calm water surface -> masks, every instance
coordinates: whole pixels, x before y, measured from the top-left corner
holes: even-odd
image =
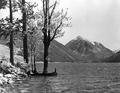
[[[120,93],[120,64],[116,63],[112,64],[114,63],[50,63],[49,66],[49,71],[52,72],[56,66],[58,74],[58,76],[56,77],[34,77],[28,78],[24,80],[15,82],[14,86],[11,88],[7,88],[9,89],[9,93]],[[40,72],[42,69],[42,64],[37,64],[37,69],[38,67]]]

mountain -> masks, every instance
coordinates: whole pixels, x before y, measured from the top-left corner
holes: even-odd
[[[100,61],[105,58],[109,57],[114,54],[114,52],[104,46],[100,43],[96,42],[91,42],[82,38],[83,37],[78,36],[77,38],[72,40],[65,45],[66,47],[70,49],[74,52],[75,52],[85,58],[89,60],[90,61]]]
[[[104,59],[106,62],[120,62],[120,51],[116,52],[116,53],[109,57]]]
[[[68,48],[64,46],[64,45],[60,43],[55,40],[53,42],[52,40],[49,50],[49,58],[48,56],[49,61],[54,62],[74,62],[83,61],[87,61],[84,59],[79,55],[75,53]],[[43,60],[43,51],[44,53],[43,49],[43,45],[41,41],[40,47],[39,45],[40,48],[38,52],[37,60],[39,61],[40,60],[44,61]]]
[[[97,61],[97,62],[102,60],[103,59],[107,57],[109,57],[114,54],[111,50],[105,47],[100,43],[96,42],[91,42],[82,38],[83,37],[77,37],[76,39],[72,40],[65,45],[64,45],[60,43],[55,40],[52,41],[50,45],[49,52],[49,58],[48,56],[49,62],[90,62]],[[43,45],[42,41],[40,42],[39,43],[37,47],[37,53],[36,60],[39,61],[43,61],[43,56],[44,52]],[[22,41],[20,40],[18,40],[14,43],[16,44],[15,46],[18,50],[19,51],[20,47],[22,50]],[[3,40],[2,42],[1,40],[1,44],[5,44],[8,42]],[[20,51],[19,54],[21,54]]]
[[[87,60],[76,53],[72,51],[68,48],[64,46],[64,45],[60,43],[55,40],[53,40],[50,45],[49,52],[49,57],[48,58],[50,62],[75,62],[84,61],[84,62]],[[43,44],[41,40],[39,43],[39,45],[38,43],[36,50],[37,48],[37,53],[36,60],[39,61],[43,61],[43,57],[44,51],[43,52],[44,48],[43,50]],[[22,49],[22,41],[21,40],[17,40],[16,39],[14,48],[19,51],[18,54],[18,55],[23,56],[22,51],[19,49]],[[1,38],[0,43],[0,44],[5,45],[8,43],[8,40],[3,40],[5,39],[2,40]],[[29,47],[29,42],[28,45]]]

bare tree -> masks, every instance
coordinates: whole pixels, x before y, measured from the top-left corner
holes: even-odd
[[[34,17],[33,17],[27,21],[27,26],[28,30],[27,28],[28,32],[28,48],[30,56],[31,63],[32,69],[33,72],[36,73],[36,69],[35,60],[37,53],[37,51],[36,51],[38,47],[37,47],[40,41],[41,34],[38,30],[37,24],[36,23],[36,19],[35,21]],[[34,16],[33,14],[32,16]]]
[[[56,12],[55,10],[58,2],[56,0],[53,5],[50,5],[49,1],[51,0],[42,0],[42,5],[43,3],[42,9],[43,7],[42,11],[39,12],[37,16],[38,20],[39,18],[38,26],[40,26],[43,34],[43,38],[44,50],[44,63],[43,74],[49,73],[48,72],[47,70],[48,66],[48,52],[51,41],[53,41],[55,38],[63,36],[64,33],[63,30],[64,27],[68,26],[69,22],[69,19],[71,18],[67,17],[67,12],[62,11],[64,10],[58,11]]]
[[[40,39],[41,33],[40,34],[37,30],[37,28],[32,28],[31,33],[30,31],[28,37],[28,41],[29,45],[28,43],[29,47],[28,45],[29,49],[30,54],[29,52],[30,55],[32,68],[33,73],[34,73],[38,72],[36,70],[36,66],[35,61],[36,63],[36,58],[38,50],[38,46],[40,42],[41,37]]]

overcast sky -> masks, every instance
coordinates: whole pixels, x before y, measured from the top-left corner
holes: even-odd
[[[106,46],[107,47],[114,50],[120,49],[120,0],[59,0],[60,2],[60,7],[65,9],[68,8],[68,12],[69,14],[72,18],[72,27],[68,28],[65,29],[66,33],[65,33],[64,37],[58,39],[61,43],[65,44],[72,39],[79,35],[86,39],[90,40],[91,41],[95,41],[100,42]],[[30,1],[35,1],[39,3],[40,3],[41,0],[32,0]]]
[[[114,50],[119,49],[120,49],[120,0],[61,0],[61,5],[65,6],[69,8],[69,11],[68,11],[72,17],[72,27],[68,29],[65,35],[65,37],[61,38],[60,41],[65,43],[69,40],[73,38],[74,38],[79,35],[91,41],[96,41],[100,42],[106,46],[107,47]]]

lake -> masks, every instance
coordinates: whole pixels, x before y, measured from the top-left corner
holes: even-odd
[[[50,63],[49,66],[49,70],[50,72],[54,71],[55,66],[57,68],[58,76],[56,77],[34,77],[28,78],[24,80],[16,81],[12,87],[8,87],[9,93],[120,93],[120,63]],[[41,71],[42,69],[42,64],[40,63],[38,64],[37,62],[37,68],[40,68],[37,70]]]

